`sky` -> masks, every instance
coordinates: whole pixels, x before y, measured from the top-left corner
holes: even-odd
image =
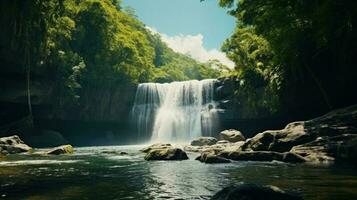
[[[206,62],[211,59],[217,59],[233,69],[234,65],[220,50],[222,43],[233,33],[235,26],[235,19],[227,14],[226,10],[218,6],[218,0],[208,0],[201,2],[198,0],[123,0],[124,6],[129,6],[134,9],[139,19],[152,31],[160,34],[164,42],[175,51],[184,54],[188,54],[195,59],[202,62]]]

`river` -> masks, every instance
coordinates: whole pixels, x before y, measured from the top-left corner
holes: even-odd
[[[284,189],[302,194],[305,199],[357,199],[357,170],[349,165],[317,166],[301,164],[297,165],[273,162],[234,162],[227,164],[217,164],[213,165],[201,163],[193,159],[199,154],[189,153],[190,160],[180,161],[144,161],[144,155],[138,150],[144,146],[107,146],[105,147],[78,147],[73,155],[48,156],[30,155],[10,155],[4,160],[0,162],[0,196],[4,199],[27,199],[31,200],[52,199],[156,199],[207,199],[224,187],[232,184],[249,183],[274,185]],[[129,155],[118,155],[122,151],[126,151]]]

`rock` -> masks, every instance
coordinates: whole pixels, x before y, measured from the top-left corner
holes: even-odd
[[[145,160],[187,160],[188,158],[187,153],[182,150],[178,148],[173,148],[173,147],[171,148],[153,149],[149,151],[145,157]]]
[[[277,130],[273,131],[269,130],[258,134],[252,138],[247,140],[243,147],[243,150],[264,151],[268,151],[285,152],[291,150],[292,147],[296,145],[302,144],[311,140],[310,134],[306,131],[305,126],[305,122],[293,122],[295,123],[288,124],[285,128],[281,130]]]
[[[231,161],[227,159],[220,156],[215,155],[214,152],[204,152],[194,160],[198,160],[198,161],[211,164],[216,163],[227,163],[231,162]]]
[[[223,141],[224,142],[217,142],[216,144],[209,146],[194,146],[188,145],[184,147],[185,152],[186,151],[193,152],[201,152],[199,153],[206,152],[213,152],[216,154],[218,154],[222,152],[226,152],[229,153],[235,151],[241,151],[241,147],[244,143],[243,141],[234,143],[227,142]]]
[[[243,134],[239,131],[233,129],[229,129],[229,130],[222,131],[220,134],[220,139],[222,140],[226,140],[230,142],[234,142],[245,141],[246,139]]]
[[[313,143],[320,148],[324,148],[326,142],[332,141],[327,138],[335,138],[333,143],[338,143],[340,142],[345,143],[343,137],[340,137],[340,141],[338,141],[339,136],[348,134],[353,135],[357,135],[357,105],[346,108],[335,110],[325,115],[311,120],[295,122],[288,124],[283,130],[266,131],[258,134],[252,138],[248,139],[242,148],[243,150],[264,151],[270,151],[285,152],[290,151],[293,147],[306,144],[315,141],[319,138],[325,138],[321,143]],[[329,147],[327,154],[333,157],[333,151],[331,151]],[[328,146],[335,146],[330,144]]]
[[[126,152],[120,151],[120,152],[113,150],[108,150],[100,152],[106,154],[122,155],[128,155],[128,153]]]
[[[282,153],[269,151],[238,151],[236,152],[232,152],[228,154],[224,153],[219,154],[219,155],[228,159],[239,161],[273,161],[273,160],[285,162],[296,163],[301,163],[306,161],[303,157],[291,152]]]
[[[192,141],[191,140],[191,145],[194,146],[200,146],[209,145],[213,145],[217,143],[217,139],[213,137],[201,137],[197,138]]]
[[[69,144],[67,145],[62,145],[51,149],[46,152],[46,154],[53,155],[68,154],[72,154],[74,152],[74,148],[70,145]]]
[[[227,145],[222,149],[223,150],[218,153],[222,155],[227,155],[231,153],[232,152],[238,152],[243,150],[241,148],[244,143],[244,141],[240,141],[240,142],[233,143],[229,143],[229,145]]]
[[[156,149],[171,148],[172,148],[172,145],[171,144],[167,144],[157,143],[158,144],[154,144],[144,148],[139,151],[146,153],[152,150]]]
[[[185,147],[184,145],[184,150],[190,152],[201,152],[205,151],[206,148],[203,146],[196,146],[186,145]]]
[[[211,199],[212,200],[302,200],[302,197],[299,196],[291,193],[286,192],[275,186],[260,186],[252,184],[240,184],[242,185],[226,187],[214,195]]]
[[[336,159],[355,162],[355,156],[357,152],[354,148],[357,146],[356,144],[357,138],[357,134],[342,134],[342,135],[331,137],[325,136],[319,137],[315,140],[311,142],[296,146],[291,149],[291,152],[298,154],[304,157],[308,162],[317,163],[324,163],[326,164],[333,163]]]
[[[221,144],[227,144],[231,143],[227,140],[219,140],[216,144],[220,145]]]
[[[33,149],[32,148],[24,143],[17,135],[12,135],[14,136],[4,137],[0,138],[0,152],[2,152],[2,154],[13,154],[25,152],[28,152]]]
[[[123,151],[118,154],[120,155],[128,155],[128,153],[127,152],[123,152]]]

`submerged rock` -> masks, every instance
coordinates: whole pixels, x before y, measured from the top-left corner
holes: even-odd
[[[229,129],[229,130],[222,131],[220,134],[220,138],[221,140],[225,140],[230,142],[234,142],[245,141],[246,139],[243,134],[239,131],[233,129]]]
[[[260,186],[252,184],[240,184],[242,185],[226,187],[214,195],[211,199],[212,200],[302,200],[302,197],[299,196],[291,193],[286,192],[275,186]]]
[[[217,143],[217,139],[213,137],[200,137],[198,138],[197,138],[192,141],[191,140],[191,145],[194,146],[198,146],[213,145]]]
[[[139,151],[146,153],[147,153],[152,150],[157,149],[161,149],[172,148],[172,145],[170,144],[156,143],[158,144],[154,144],[144,148]]]
[[[182,149],[178,148],[175,148],[171,147],[173,148],[168,148],[154,149],[150,150],[145,157],[145,160],[187,160],[188,158],[187,154]]]
[[[4,137],[0,138],[0,152],[2,152],[2,154],[14,154],[19,153],[28,152],[33,149],[32,148],[24,143],[17,135],[12,135],[14,136]]]
[[[71,154],[75,151],[74,150],[73,146],[68,144],[69,145],[62,145],[51,149],[46,152],[46,154],[53,155],[67,154]]]
[[[215,153],[209,152],[204,152],[194,160],[198,160],[198,161],[211,164],[216,163],[227,163],[231,162],[231,161],[227,159],[220,156],[213,154]]]
[[[113,150],[107,150],[100,152],[106,154],[122,155],[128,155],[129,153],[122,151],[118,151],[120,152]]]

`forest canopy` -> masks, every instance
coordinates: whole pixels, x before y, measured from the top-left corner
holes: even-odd
[[[357,1],[351,0],[331,0],[327,1],[311,0],[307,1],[299,0],[276,1],[272,0],[219,0],[220,6],[227,8],[229,14],[235,17],[237,22],[235,33],[225,42],[222,49],[236,65],[233,75],[237,76],[245,83],[236,92],[239,98],[240,94],[251,96],[249,105],[258,109],[266,109],[274,112],[288,109],[299,112],[299,107],[292,108],[296,105],[310,110],[319,109],[326,110],[351,104],[357,99],[354,93],[354,84],[356,77],[356,67],[355,56],[357,52],[357,33],[356,29],[357,23]],[[263,88],[264,92],[257,97],[257,88]]]
[[[201,79],[217,77],[220,71],[214,62],[200,63],[188,56],[177,53],[171,49],[161,40],[160,36],[151,32],[136,17],[133,9],[123,7],[120,0],[51,0],[45,1],[41,0],[25,1],[16,0],[3,2],[2,11],[3,18],[2,25],[8,30],[0,34],[4,38],[10,39],[3,48],[9,50],[22,59],[17,63],[35,77],[39,75],[45,75],[56,82],[56,89],[60,97],[65,97],[58,104],[63,104],[68,101],[78,101],[82,88],[110,86],[114,84],[133,84],[143,82],[160,82],[179,81],[193,79]]]

